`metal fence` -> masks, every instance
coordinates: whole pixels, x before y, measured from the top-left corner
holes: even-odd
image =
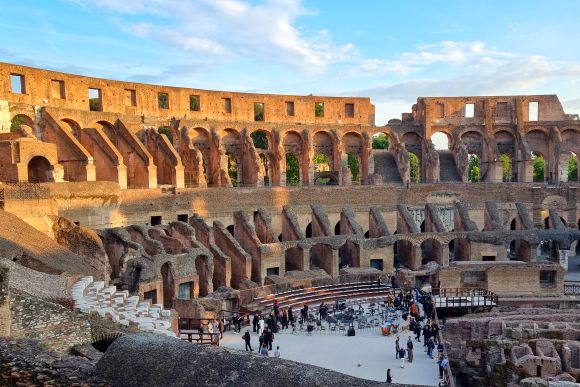
[[[40,199],[48,197],[49,192],[49,188],[39,183],[34,182],[22,181],[8,181],[2,183],[4,187],[1,189],[4,191],[4,195],[3,199],[23,200],[32,199]]]
[[[568,281],[564,282],[564,294],[567,295],[580,295],[580,281]]]

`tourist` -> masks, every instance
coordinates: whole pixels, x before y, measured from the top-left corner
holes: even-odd
[[[380,277],[377,279],[377,288],[379,288],[379,290],[382,286],[381,280]]]
[[[410,336],[408,337],[407,346],[407,351],[408,355],[407,359],[409,363],[412,363],[413,361],[413,346],[412,337]]]
[[[388,383],[392,383],[392,380],[391,369],[388,369],[387,371],[387,375],[386,382]]]
[[[245,348],[247,352],[248,350],[253,352],[253,350],[251,346],[251,336],[248,328],[247,330],[243,336],[241,337],[244,339],[245,343]]]
[[[223,333],[225,330],[225,326],[223,320],[224,319],[219,319],[218,326],[219,331],[220,335],[220,340],[223,339]]]
[[[274,357],[279,358],[281,357],[281,353],[279,347],[280,346],[277,346],[275,351],[274,352]]]
[[[280,321],[283,329],[287,329],[288,327],[289,322],[288,321],[288,315],[286,310],[285,309],[282,313]]]
[[[431,337],[431,328],[428,322],[424,325],[422,332],[423,336],[423,341],[425,350],[427,350],[428,345],[427,345],[429,340]]]
[[[303,322],[304,323],[306,323],[308,318],[308,305],[306,304],[304,304],[304,306],[301,310],[301,314]]]
[[[240,332],[239,327],[239,320],[237,314],[234,314],[233,318],[232,316],[232,326],[234,326],[234,331],[236,332]]]
[[[439,376],[441,380],[446,381],[446,378],[447,374],[446,369],[449,363],[447,356],[443,355],[443,356],[439,363]]]
[[[399,357],[400,351],[401,350],[400,343],[400,337],[398,334],[396,340],[395,346],[396,344],[396,359],[400,358]]]
[[[288,319],[290,324],[294,325],[294,315],[292,306],[291,305],[288,309]]]
[[[257,314],[256,313],[253,317],[253,332],[256,333],[260,333],[258,332],[257,332],[259,320],[259,318]]]
[[[427,348],[427,353],[430,358],[433,359],[433,349],[435,348],[435,344],[432,336],[428,339]]]
[[[269,354],[267,346],[263,345],[260,351],[260,354],[263,356],[269,356]]]
[[[264,333],[261,333],[259,337],[259,347],[258,352],[261,352],[262,347],[266,346],[265,345],[265,340]]]
[[[415,335],[415,339],[417,342],[421,342],[420,338],[421,334],[421,326],[419,322],[417,321],[415,321],[415,323],[413,331]]]
[[[258,333],[263,332],[264,332],[265,321],[264,320],[262,316],[260,316],[258,324]]]
[[[397,286],[396,285],[396,280],[394,275],[392,275],[391,278],[391,285],[394,290]]]
[[[278,301],[279,300],[275,300],[274,302],[273,309],[275,319],[276,323],[277,323],[280,318],[280,312],[279,307],[280,309],[280,305]]]

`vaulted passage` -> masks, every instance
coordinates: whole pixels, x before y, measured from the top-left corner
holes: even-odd
[[[45,182],[49,181],[49,172],[51,168],[50,162],[44,157],[40,156],[35,156],[29,161],[28,166],[28,178],[29,182]]]

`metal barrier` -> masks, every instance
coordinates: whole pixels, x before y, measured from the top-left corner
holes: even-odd
[[[482,288],[441,288],[439,289],[433,289],[433,293],[437,298],[433,299],[437,308],[451,308],[474,307],[489,307],[498,305],[498,296],[494,293]]]
[[[567,295],[580,295],[580,281],[565,281],[564,284],[564,294]]]

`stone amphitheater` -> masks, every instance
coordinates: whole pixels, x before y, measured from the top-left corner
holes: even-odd
[[[275,95],[189,89],[108,80],[0,63],[0,162],[0,333],[0,359],[0,380],[9,385],[40,382],[55,385],[155,385],[164,381],[144,372],[153,362],[166,363],[170,352],[195,357],[199,368],[180,366],[183,373],[163,374],[167,385],[188,385],[179,379],[196,372],[205,385],[252,385],[252,378],[237,373],[238,366],[257,362],[250,356],[175,340],[207,320],[268,311],[274,298],[295,297],[288,304],[331,302],[337,299],[384,297],[386,289],[374,290],[368,285],[378,280],[404,288],[431,288],[440,295],[437,312],[445,321],[443,334],[457,386],[562,385],[580,381],[578,295],[580,291],[580,202],[576,155],[580,152],[580,123],[578,115],[565,113],[556,95],[474,97],[419,97],[409,112],[381,127],[374,124],[375,109],[369,98]],[[353,378],[347,381],[331,371],[280,360],[284,383],[317,385],[317,375],[324,375],[329,385],[374,385],[371,381]],[[219,370],[230,377],[223,384],[214,379],[201,357],[220,359]],[[476,290],[483,300],[494,300],[485,314],[472,296]],[[305,370],[303,379],[292,376],[292,366]],[[133,370],[118,374],[117,365]]]

